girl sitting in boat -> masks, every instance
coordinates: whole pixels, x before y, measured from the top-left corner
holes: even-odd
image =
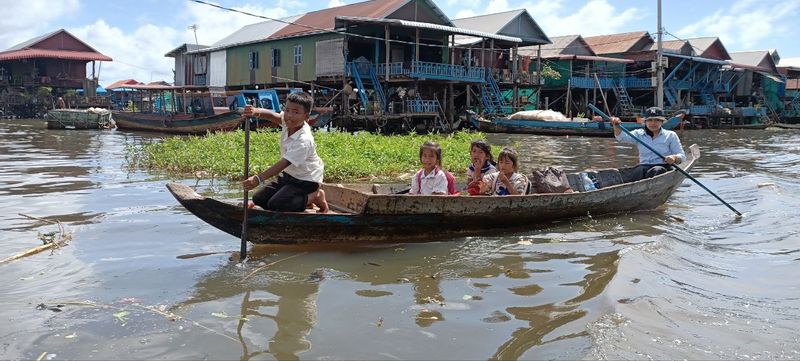
[[[475,140],[471,143],[470,150],[471,162],[467,168],[467,190],[470,195],[476,195],[480,194],[480,189],[479,182],[485,175],[497,172],[489,144],[482,140]]]
[[[442,151],[438,143],[427,141],[419,148],[419,157],[423,167],[422,169],[418,171],[412,179],[411,188],[408,194],[417,195],[443,195],[448,194],[448,181],[444,171],[441,170]]]
[[[498,172],[484,175],[480,183],[480,193],[486,195],[525,195],[528,187],[528,180],[524,175],[517,173],[518,167],[518,155],[516,151],[509,147],[505,147],[498,156]]]

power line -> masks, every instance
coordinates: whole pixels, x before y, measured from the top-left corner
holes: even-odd
[[[201,0],[188,0],[188,1],[213,7],[225,11],[233,12],[262,19],[279,22],[285,24],[298,26],[320,32],[338,34],[353,37],[374,40],[386,41],[387,39],[379,37],[353,33],[332,29],[323,28],[299,23],[252,13],[250,12],[227,7]],[[388,39],[389,42],[400,44],[448,49],[461,49],[484,50],[489,50],[482,48],[475,48],[467,46],[454,46],[431,44],[419,43],[394,39]],[[625,38],[605,43],[598,43],[593,45],[607,45],[621,43],[630,40],[639,39],[638,35],[637,37]],[[511,49],[495,49],[495,51],[506,53],[511,51]],[[549,51],[553,49],[560,50],[571,48],[565,46],[564,48],[548,48]],[[531,47],[522,47],[526,49]]]

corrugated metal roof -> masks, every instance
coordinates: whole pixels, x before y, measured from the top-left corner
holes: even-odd
[[[716,37],[699,37],[697,38],[693,38],[687,39],[694,51],[694,55],[699,56],[708,57],[706,53],[709,51],[712,46],[717,46],[722,54],[722,59],[731,59],[729,54],[720,40]]]
[[[299,19],[302,15],[296,15],[275,20],[270,20],[258,23],[247,25],[241,28],[235,32],[216,42],[211,46],[207,48],[189,51],[187,53],[209,52],[231,47],[264,41],[272,35]]]
[[[664,52],[665,52],[690,56],[692,55],[691,48],[692,50],[691,44],[686,40],[671,40],[669,41],[662,41],[662,48]],[[654,42],[649,48],[648,50],[653,51],[657,51],[658,44]]]
[[[641,31],[639,32],[633,32],[585,37],[584,39],[594,52],[599,55],[606,54],[615,54],[624,53],[632,51],[637,51],[643,49],[634,49],[638,42],[644,38],[648,38],[651,42],[649,32],[645,31]],[[648,42],[648,48],[650,43]]]
[[[126,79],[124,80],[120,80],[113,83],[109,85],[104,89],[108,90],[112,90],[118,88],[125,88],[132,85],[137,85],[144,84],[132,79]]]
[[[0,61],[29,59],[34,58],[46,58],[72,60],[95,61],[112,61],[112,58],[96,52],[85,52],[61,50],[29,49],[11,51],[0,53]]]
[[[744,52],[734,52],[730,53],[732,63],[754,67],[770,68],[774,68],[776,69],[771,69],[777,72],[777,68],[775,66],[769,51],[748,51]]]
[[[174,57],[177,55],[190,52],[193,52],[207,48],[208,48],[208,45],[201,45],[195,44],[185,43],[181,45],[165,54],[165,57]]]
[[[103,61],[112,61],[112,58],[102,54],[87,44],[64,29],[60,29],[37,37],[18,44],[1,53],[0,51],[0,60],[16,60],[33,58],[37,57],[76,60],[83,60],[90,61],[94,60]],[[58,48],[48,47],[44,45],[37,47],[37,45],[49,39],[60,35],[72,39],[86,48],[86,51],[71,49],[68,50],[63,48],[63,37]]]
[[[7,51],[11,51],[24,49],[29,47],[58,33],[65,30],[64,29],[60,29],[37,37],[36,37],[15,45],[5,50]]]
[[[436,30],[452,34],[466,35],[481,38],[492,39],[516,43],[523,42],[520,38],[482,32],[474,30],[466,29],[435,24],[396,19],[381,19],[358,17],[349,17],[341,16],[336,18],[339,21],[365,23],[384,24],[414,28]]]
[[[570,55],[593,56],[596,54],[580,35],[568,35],[549,38],[552,43],[541,46],[541,54],[542,58],[555,58],[564,55]],[[521,47],[519,50],[520,55],[536,56],[537,52],[537,46]]]
[[[634,61],[629,59],[598,56],[575,55],[565,54],[567,55],[562,55],[551,58],[551,59],[566,60],[579,60],[600,62],[623,63],[627,64],[634,63]]]
[[[453,20],[453,24],[457,27],[468,29],[476,30],[488,33],[497,33],[506,25],[526,10],[522,9],[518,9],[499,13],[490,14],[458,19]]]
[[[283,28],[270,36],[269,39],[275,39],[280,38],[320,32],[335,29],[336,16],[355,16],[373,18],[382,18],[390,14],[408,2],[410,0],[373,0],[332,8],[325,9],[307,13],[302,15],[291,24]]]
[[[551,42],[549,38],[525,9],[518,9],[509,11],[453,20],[454,26],[460,28],[474,30],[482,32],[520,38],[526,45],[547,44]],[[463,44],[469,44],[467,37],[461,36],[456,38],[456,43]]]

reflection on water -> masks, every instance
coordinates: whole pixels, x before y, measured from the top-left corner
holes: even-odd
[[[800,171],[799,133],[763,131],[692,131],[681,135],[685,145],[700,143],[704,155],[692,174],[746,215],[739,220],[712,197],[688,182],[661,208],[649,212],[565,221],[542,228],[494,237],[472,237],[443,242],[367,247],[252,246],[254,260],[243,266],[227,260],[239,241],[202,223],[180,207],[166,191],[164,175],[128,170],[124,160],[124,145],[157,140],[157,136],[116,131],[48,131],[37,121],[0,121],[0,226],[4,257],[37,245],[37,234],[52,231],[53,225],[19,216],[18,212],[62,223],[75,232],[71,246],[3,265],[4,282],[0,282],[0,318],[11,320],[0,327],[0,353],[9,358],[36,359],[43,353],[55,359],[487,359],[798,358],[799,283],[794,276],[800,256],[800,240],[795,235],[799,201],[794,191]],[[571,170],[622,166],[636,162],[636,152],[609,139],[492,135],[488,136],[495,148],[510,144],[520,149],[522,169],[555,165]],[[189,179],[202,192],[217,194],[227,186]],[[61,312],[35,309],[41,303],[59,308]],[[263,264],[269,266],[245,278]]]

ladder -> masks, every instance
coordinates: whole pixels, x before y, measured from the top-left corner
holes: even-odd
[[[504,101],[498,85],[491,74],[492,73],[487,71],[486,82],[482,84],[481,99],[483,105],[486,110],[486,113],[495,114],[508,114],[507,105]]]
[[[624,86],[624,79],[620,79],[618,84],[615,80],[612,84],[612,89],[617,99],[617,105],[619,112],[620,116],[627,118],[631,118],[635,116],[636,109],[629,94]]]
[[[760,116],[762,123],[767,124],[780,123],[780,117],[770,105],[766,100],[765,96],[763,94],[759,93],[757,96],[758,101],[766,108],[766,112]]]
[[[356,84],[358,91],[358,95],[361,102],[365,109],[368,109],[369,105],[369,101],[366,95],[365,88],[358,70],[357,64],[354,61],[351,65],[351,72]]]

